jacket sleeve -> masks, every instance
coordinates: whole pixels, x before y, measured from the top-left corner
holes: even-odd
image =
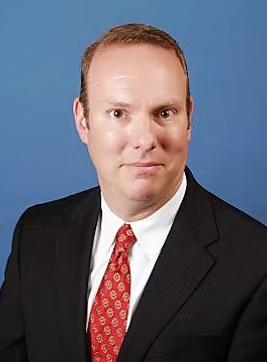
[[[267,362],[267,275],[260,284],[250,301],[234,333],[227,362]]]
[[[5,273],[5,278],[0,293],[0,362],[28,362],[25,340],[23,317],[20,295],[20,267],[19,263],[20,245],[20,241],[22,230],[22,219],[20,219],[15,229],[12,246],[12,251],[9,257]]]

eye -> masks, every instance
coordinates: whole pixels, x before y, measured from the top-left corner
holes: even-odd
[[[124,111],[121,109],[114,109],[110,111],[110,116],[111,114],[112,118],[119,119],[125,116],[125,111]]]
[[[159,117],[163,119],[167,119],[171,117],[175,114],[174,110],[170,109],[161,109],[158,114]]]

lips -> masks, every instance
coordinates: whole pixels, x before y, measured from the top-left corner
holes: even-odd
[[[131,170],[135,173],[142,174],[152,173],[157,172],[162,165],[162,164],[154,162],[134,162],[132,163],[124,164],[125,167]]]
[[[161,165],[159,163],[151,162],[135,162],[133,163],[127,164],[127,166],[140,167],[153,167]]]

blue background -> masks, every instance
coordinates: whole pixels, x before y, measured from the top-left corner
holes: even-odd
[[[267,23],[266,19],[267,5],[266,0],[167,0],[163,1],[147,0],[124,1],[54,0],[0,0],[0,207],[0,282],[2,281],[5,263],[10,250],[13,229],[20,214],[30,205],[61,197],[95,185],[97,180],[85,148],[80,142],[75,130],[72,113],[72,101],[79,90],[79,63],[84,47],[109,27],[126,22],[146,22],[164,29],[180,42],[188,61],[192,93],[195,101],[195,112],[193,120],[193,138],[191,142],[189,163],[197,179],[208,189],[267,224],[267,195],[266,191],[267,169],[266,162],[267,152],[266,93],[267,75]]]

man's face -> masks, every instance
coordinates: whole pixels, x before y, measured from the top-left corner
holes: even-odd
[[[82,114],[82,107],[77,100],[74,109],[77,128],[82,141],[87,144],[90,156],[96,169],[101,189],[106,200],[110,206],[118,203],[161,206],[175,193],[180,184],[187,157],[188,145],[191,133],[186,108],[186,100],[187,92],[185,75],[177,57],[174,52],[155,46],[143,44],[137,45],[115,45],[98,50],[92,61],[87,79],[89,118],[86,122]],[[191,118],[192,103],[191,103],[190,116]]]

